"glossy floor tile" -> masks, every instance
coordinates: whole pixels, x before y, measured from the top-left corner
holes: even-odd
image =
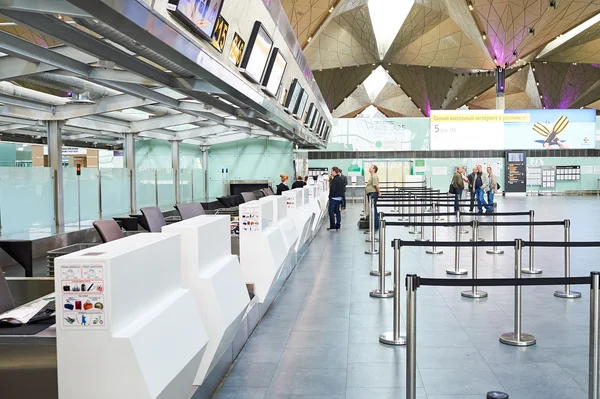
[[[379,277],[369,276],[369,271],[377,268],[378,257],[364,254],[370,244],[365,241],[366,236],[356,226],[362,204],[353,204],[343,213],[342,231],[336,232],[320,231],[303,259],[288,280],[274,304],[255,331],[214,398],[243,398],[252,399],[287,398],[370,399],[405,398],[406,376],[406,348],[389,347],[378,343],[378,335],[393,328],[393,299],[371,299],[368,292],[378,287]],[[476,300],[461,297],[460,292],[468,287],[420,287],[417,292],[417,399],[483,399],[488,391],[499,390],[509,393],[511,399],[587,398],[588,369],[589,287],[572,287],[582,292],[582,298],[567,300],[554,297],[553,291],[564,287],[523,287],[522,330],[536,336],[538,344],[524,349],[499,344],[498,335],[513,329],[514,287],[485,287],[489,297]],[[571,220],[571,240],[576,241],[600,240],[600,216],[597,197],[546,197],[498,198],[499,211],[527,211],[534,208],[536,220]],[[404,247],[401,251],[401,276],[411,272],[425,277],[460,278],[447,275],[445,269],[454,267],[454,248],[443,248],[442,255],[428,255],[423,247]],[[477,250],[478,277],[513,277],[515,272],[514,248],[506,247],[504,255],[489,255],[485,246]],[[534,266],[543,269],[543,276],[562,276],[564,272],[564,250],[555,248],[534,248]],[[584,276],[593,270],[600,270],[600,249],[574,247],[571,251],[571,275]],[[535,229],[535,241],[562,241],[565,234],[562,226],[545,226]],[[528,239],[528,227],[498,227],[498,240]],[[387,239],[415,240],[407,227],[388,227]],[[472,271],[472,253],[470,248],[461,248],[460,267]],[[440,227],[435,230],[439,241],[455,240],[455,228]],[[493,227],[482,226],[478,234],[486,240],[492,240]],[[401,283],[401,328],[405,328],[404,308],[406,296]],[[386,247],[386,268],[393,269],[393,253],[388,243]],[[498,217],[498,221],[527,221],[528,217]],[[526,247],[523,253],[523,265],[529,266],[529,251]],[[393,289],[393,277],[386,277],[386,287]],[[461,241],[471,238],[471,231],[461,235]],[[424,228],[425,237],[432,237],[431,228]],[[481,221],[492,220],[489,216],[480,216]]]

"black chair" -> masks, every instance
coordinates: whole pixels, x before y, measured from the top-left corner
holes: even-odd
[[[253,193],[256,199],[258,199],[262,198],[266,196],[264,192],[261,190],[255,190],[257,191],[253,191]]]
[[[166,222],[164,216],[158,207],[144,207],[146,208],[141,208],[141,212],[145,220],[147,226],[148,226],[147,230],[152,233],[158,233],[162,231],[162,227],[166,225]]]
[[[176,210],[178,211],[180,215],[182,220],[188,219],[202,215],[206,215],[204,209],[200,203],[188,203],[184,204],[179,204],[175,205]]]
[[[241,195],[245,203],[253,201],[257,199],[255,195],[251,192],[242,192]]]
[[[94,222],[93,225],[96,230],[100,236],[103,243],[105,243],[126,237],[121,228],[116,221],[112,220],[100,220]]]
[[[272,189],[271,187],[267,187],[267,188],[262,189],[266,196],[275,195],[275,193]]]

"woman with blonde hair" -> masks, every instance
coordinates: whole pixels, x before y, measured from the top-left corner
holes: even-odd
[[[288,183],[289,178],[288,175],[284,174],[282,174],[280,175],[281,183],[275,187],[277,188],[276,194],[278,195],[282,195],[282,192],[287,191],[289,190]]]

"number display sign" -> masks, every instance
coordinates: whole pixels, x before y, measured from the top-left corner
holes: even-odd
[[[229,26],[228,22],[219,14],[214,30],[211,43],[218,51],[222,53],[226,42]]]
[[[241,38],[237,32],[235,32],[228,58],[231,62],[235,64],[238,68],[241,62],[245,47],[245,41]]]

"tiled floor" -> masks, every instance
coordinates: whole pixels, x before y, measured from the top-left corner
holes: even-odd
[[[339,232],[328,232],[323,228],[286,284],[273,306],[257,328],[213,398],[277,399],[292,398],[396,399],[405,397],[405,348],[384,346],[378,343],[378,335],[392,328],[392,299],[372,299],[367,293],[377,286],[377,279],[368,273],[376,265],[377,257],[363,254],[368,247],[363,232],[355,228],[361,205],[356,204],[343,213],[343,229]],[[481,399],[490,390],[501,390],[509,393],[511,399],[587,398],[589,287],[572,287],[583,293],[583,298],[572,300],[555,298],[552,293],[557,287],[523,287],[523,331],[537,336],[537,345],[525,348],[505,346],[498,342],[498,334],[512,330],[514,289],[510,287],[485,288],[490,293],[487,299],[473,300],[460,297],[461,288],[423,287],[418,290],[417,342],[418,398],[441,399]],[[536,198],[498,199],[500,210],[535,210],[537,220],[572,220],[572,241],[600,240],[599,200],[595,197],[534,197]],[[445,248],[442,255],[426,255],[423,247],[402,249],[402,275],[407,273],[448,278],[444,269],[453,266],[454,252]],[[489,255],[479,250],[479,277],[512,277],[514,273],[514,250],[507,247],[505,255]],[[541,248],[536,250],[535,265],[544,270],[543,276],[562,276],[564,268],[564,250]],[[572,276],[589,275],[590,270],[600,270],[599,249],[577,249],[572,250]],[[536,240],[556,241],[564,239],[562,227],[536,228]],[[527,238],[527,227],[499,228],[499,239]],[[406,227],[388,228],[387,238],[413,239]],[[440,227],[437,240],[454,239],[454,229]],[[461,266],[470,269],[471,249],[463,249],[461,256]],[[481,236],[491,240],[491,227],[481,228]],[[392,250],[387,250],[388,268],[392,266]],[[405,298],[402,294],[403,326]],[[393,284],[390,276],[387,281],[389,288]],[[527,249],[523,263],[528,264]]]

